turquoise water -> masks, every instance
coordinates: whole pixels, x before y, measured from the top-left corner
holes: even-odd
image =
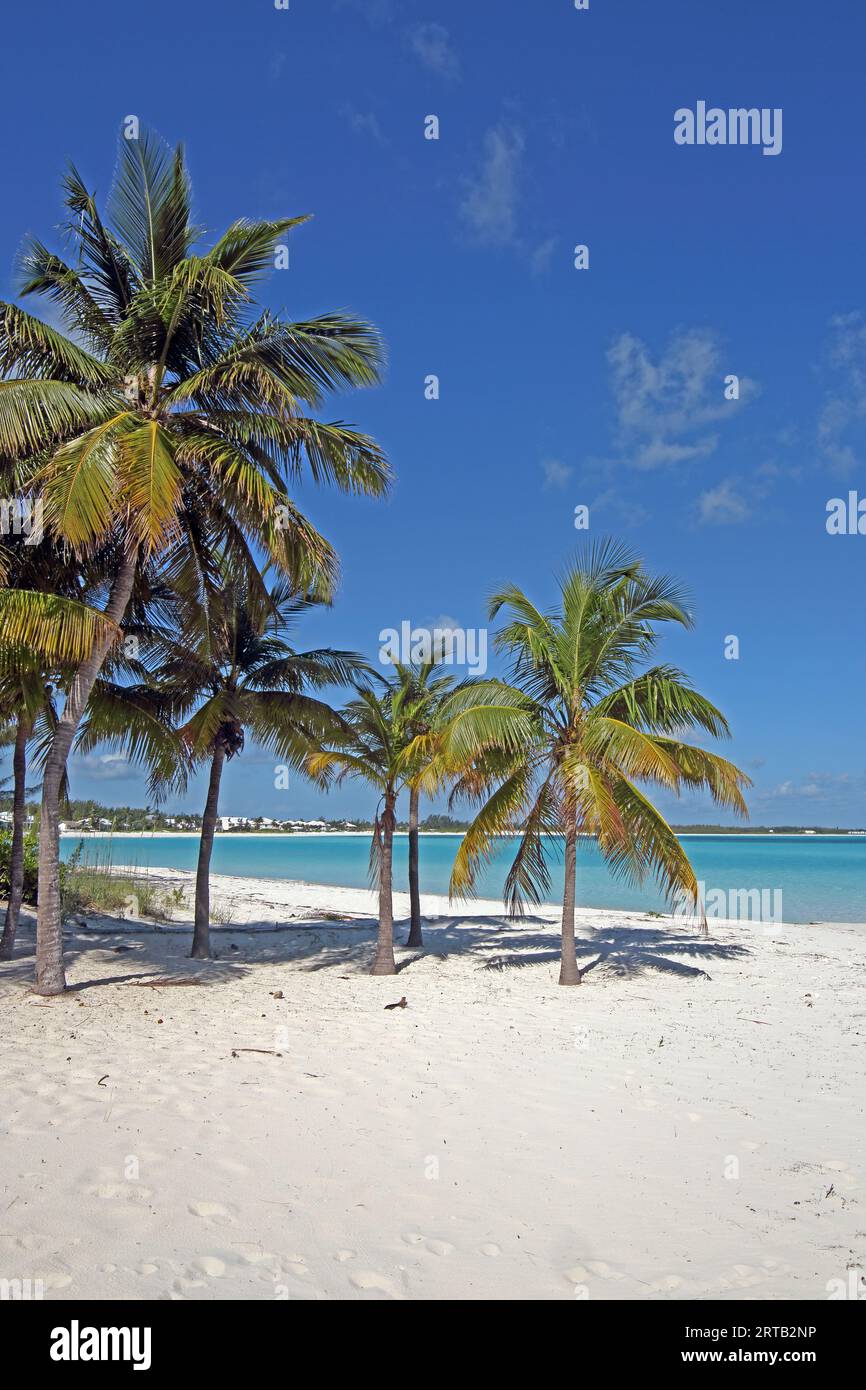
[[[683,836],[683,841],[699,879],[706,884],[708,916],[748,916],[746,909],[727,912],[711,893],[756,890],[766,893],[763,916],[793,922],[822,920],[866,922],[866,837],[827,836],[811,837]],[[211,867],[217,873],[367,888],[369,841],[366,836],[297,835],[280,837],[266,835],[216,836]],[[198,842],[194,836],[89,837],[83,841],[85,856],[140,867],[195,868]],[[664,910],[665,902],[650,882],[640,889],[612,879],[593,841],[584,843],[578,853],[578,902],[581,906]],[[450,871],[460,836],[436,835],[421,839],[421,892],[447,895]],[[496,857],[478,880],[478,897],[500,898],[514,843],[504,840]],[[395,839],[394,880],[396,889],[407,889],[407,837],[399,834]],[[551,842],[551,902],[561,894],[562,864],[559,844]],[[64,859],[80,841],[72,835],[61,839]]]

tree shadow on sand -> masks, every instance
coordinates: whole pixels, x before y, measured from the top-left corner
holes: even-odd
[[[178,987],[182,984],[213,987],[265,966],[283,965],[298,973],[332,970],[359,976],[368,973],[375,953],[377,922],[372,916],[342,917],[336,925],[332,915],[312,913],[307,917],[279,925],[263,920],[213,930],[214,960],[190,960],[191,925],[166,929],[155,924],[91,917],[89,928],[76,928],[66,933],[65,954],[72,978],[68,995],[106,985]],[[433,968],[454,956],[475,960],[478,969],[498,971],[553,964],[559,961],[559,924],[540,915],[511,920],[504,915],[467,916],[459,915],[424,918],[425,949],[406,948],[409,919],[395,921],[395,954],[398,973]],[[597,928],[585,927],[576,941],[577,959],[584,976],[600,968],[619,977],[636,977],[650,970],[684,978],[710,978],[705,967],[714,961],[742,959],[750,954],[748,946],[723,943],[693,931],[646,927],[627,921],[621,925],[606,923]],[[14,961],[0,963],[0,983],[30,986],[34,975],[35,921],[30,914],[22,916],[21,933]],[[118,972],[75,978],[76,969],[96,955],[117,959]]]

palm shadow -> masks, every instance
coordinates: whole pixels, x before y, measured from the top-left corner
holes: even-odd
[[[69,984],[71,996],[106,985],[169,987],[193,986],[212,987],[246,975],[261,965],[285,965],[300,973],[335,970],[355,975],[368,973],[374,958],[378,926],[375,916],[342,914],[338,925],[333,914],[310,911],[309,916],[279,924],[263,919],[212,929],[213,960],[200,961],[189,958],[192,924],[167,928],[156,923],[128,922],[92,914],[89,927],[64,930],[65,959],[69,967],[99,956],[117,956],[118,970],[109,974],[90,972]],[[430,967],[453,956],[475,958],[478,969],[502,971],[557,963],[560,953],[558,920],[537,915],[512,920],[503,914],[468,917],[458,914],[425,917],[422,921],[425,943],[421,949],[405,946],[410,924],[408,917],[394,921],[395,955],[398,973]],[[596,928],[584,927],[575,944],[582,975],[599,969],[625,979],[653,971],[682,978],[710,978],[705,967],[713,961],[742,959],[750,954],[748,946],[722,943],[687,929],[681,931],[606,922]],[[0,982],[31,985],[35,952],[35,914],[24,912],[14,961],[0,963]]]

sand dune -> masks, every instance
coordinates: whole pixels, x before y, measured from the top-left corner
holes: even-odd
[[[189,961],[189,933],[95,920],[68,937],[70,992],[52,1001],[31,995],[32,925],[26,925],[17,961],[0,967],[4,1158],[0,1171],[0,1277],[43,1279],[47,1297],[139,1299],[306,1298],[825,1299],[829,1282],[866,1259],[863,1170],[864,928],[716,925],[708,940],[666,920],[607,912],[579,913],[580,960],[593,966],[579,990],[558,989],[556,913],[542,910],[520,925],[507,924],[497,903],[478,903],[456,917],[442,899],[424,899],[426,954],[399,951],[397,980],[366,976],[375,931],[367,892],[216,877],[215,896],[240,924],[215,933],[216,962]],[[185,883],[190,876],[166,870],[156,876]],[[405,994],[408,1008],[385,1010]]]

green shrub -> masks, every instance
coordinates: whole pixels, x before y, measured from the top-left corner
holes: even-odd
[[[32,827],[24,836],[24,875],[23,898],[26,903],[35,904],[37,900],[38,866],[38,835]],[[6,898],[10,890],[12,835],[11,826],[4,826],[0,831],[0,898]]]
[[[186,896],[182,888],[172,890],[149,881],[144,877],[117,872],[109,862],[81,861],[83,845],[79,844],[64,867],[65,872],[61,890],[61,908],[64,918],[89,911],[115,917],[139,917],[160,921],[171,921],[174,909],[184,906]]]

